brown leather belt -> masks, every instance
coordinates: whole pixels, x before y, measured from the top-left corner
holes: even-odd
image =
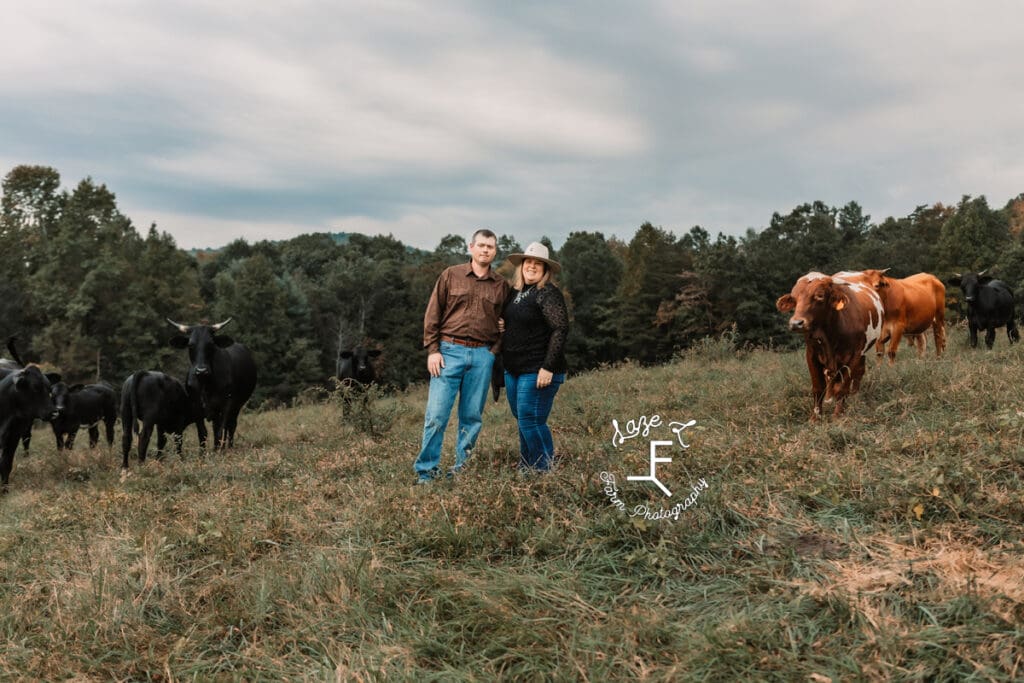
[[[445,335],[441,335],[440,339],[444,342],[447,342],[471,348],[477,348],[486,346],[490,346],[490,344],[486,342],[480,342],[475,340],[458,338]]]

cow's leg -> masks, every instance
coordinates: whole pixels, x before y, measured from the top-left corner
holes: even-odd
[[[88,427],[89,442],[89,446],[91,449],[96,447],[98,445],[100,433],[99,432],[98,424],[93,424]]]
[[[211,422],[213,427],[214,437],[214,449],[217,450],[223,449],[225,446],[223,439],[224,431],[224,413],[220,411],[211,416]]]
[[[903,333],[904,329],[897,326],[894,329],[892,333],[888,351],[889,364],[894,366],[896,356]]]
[[[808,367],[811,378],[812,386],[813,407],[812,411],[811,420],[815,420],[821,415],[825,389],[825,379],[823,366],[817,360],[813,348],[808,344],[806,358]]]
[[[78,427],[69,428],[66,436],[65,445],[66,450],[72,450],[77,433]]]
[[[875,348],[876,352],[876,357],[881,360],[885,352],[885,344],[891,340],[891,336],[888,329],[884,329],[876,342]]]
[[[915,334],[913,337],[913,343],[916,349],[919,358],[923,358],[926,351],[926,340],[925,333],[922,332],[921,334]]]
[[[105,424],[106,439],[109,447],[112,447],[114,440],[114,430],[116,419],[115,415],[112,414],[104,418]]]
[[[56,428],[54,428],[54,433],[55,437],[56,445],[58,452],[62,451],[64,448],[64,442],[65,440],[64,433]]]
[[[139,441],[138,445],[139,453],[139,458],[140,464],[145,462],[148,447],[154,426],[152,422],[144,421],[139,436]]]
[[[195,423],[200,450],[205,451],[207,446],[208,432],[204,419],[197,419]]]
[[[986,330],[985,339],[985,343],[988,349],[992,349],[995,340],[996,332],[994,327],[990,327]]]
[[[2,433],[2,439],[0,439],[0,478],[0,493],[5,493],[8,487],[9,479],[13,466],[14,455],[16,451],[21,435],[10,423],[0,426]]]
[[[174,443],[176,452],[179,458],[183,459],[183,452],[182,448],[183,442],[183,432],[178,432],[172,433],[172,439]]]
[[[5,447],[0,458],[0,493],[6,493],[8,488],[9,477],[13,467],[13,451],[10,451]]]
[[[162,460],[167,440],[166,433],[163,428],[157,426],[157,458]]]
[[[127,470],[128,468],[128,460],[132,442],[132,434],[134,425],[123,423],[122,446],[122,452],[123,456],[122,469]]]
[[[936,356],[939,357],[944,351],[946,344],[946,334],[944,320],[944,314],[941,308],[933,319],[932,325],[936,350]]]
[[[1009,341],[1011,344],[1016,342],[1020,340],[1020,335],[1017,327],[1015,321],[1011,318],[1007,324],[1007,333]]]
[[[31,440],[32,430],[32,424],[30,423],[21,437],[21,443],[23,447],[25,457],[29,456],[29,449]]]
[[[978,328],[973,322],[969,322],[969,343],[972,348],[976,348],[978,343]]]
[[[232,405],[228,409],[226,415],[227,417],[225,423],[225,435],[228,447],[233,447],[234,437],[237,425],[237,417],[241,407]]]

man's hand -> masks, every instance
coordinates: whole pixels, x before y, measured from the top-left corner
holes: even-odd
[[[445,366],[442,354],[439,352],[435,352],[428,355],[427,364],[428,371],[431,377],[440,377],[441,371]]]

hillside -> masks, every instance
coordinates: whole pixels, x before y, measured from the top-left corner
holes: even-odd
[[[4,645],[0,678],[107,680],[756,680],[1015,680],[1024,672],[1024,486],[1023,348],[1000,336],[992,352],[964,347],[965,330],[951,328],[948,356],[919,360],[905,349],[894,368],[870,363],[863,387],[842,418],[809,423],[809,381],[801,352],[732,351],[725,342],[708,341],[669,365],[647,368],[626,364],[571,378],[558,396],[551,420],[561,455],[559,470],[544,477],[521,479],[513,469],[518,441],[504,401],[488,407],[472,470],[455,480],[417,488],[412,469],[422,427],[425,387],[375,399],[367,412],[342,417],[338,400],[242,417],[235,451],[198,457],[193,431],[186,435],[186,457],[152,461],[121,478],[116,453],[77,451],[58,457],[48,433],[37,429],[31,457],[17,456],[9,493],[0,499],[0,565]],[[678,433],[690,447],[661,446],[657,475],[674,493],[668,499],[652,484],[625,479],[649,471],[649,441],[677,439],[667,423],[697,422]],[[638,504],[678,513],[664,520],[629,515]],[[664,422],[634,439],[618,440],[632,422]]]

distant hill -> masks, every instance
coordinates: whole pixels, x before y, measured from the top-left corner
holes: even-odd
[[[186,250],[191,256],[197,256],[200,254],[209,255],[216,254],[223,250],[224,246],[218,247],[208,247],[194,248]],[[326,233],[336,244],[343,245],[348,243],[351,233],[343,232],[335,232],[333,233]],[[271,240],[271,242],[276,244],[289,240]]]

